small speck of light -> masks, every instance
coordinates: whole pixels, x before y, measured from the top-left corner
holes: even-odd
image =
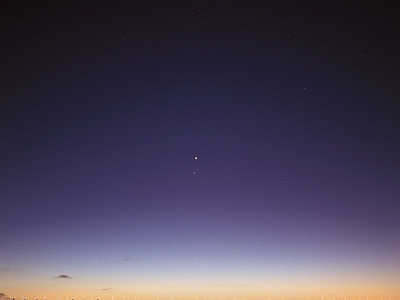
[[[193,159],[198,160],[198,157],[196,156],[193,157],[195,158]]]

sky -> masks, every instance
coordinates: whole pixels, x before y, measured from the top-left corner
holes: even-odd
[[[395,1],[350,1],[329,4],[324,1],[96,1],[39,2],[21,1],[3,1],[0,5],[0,100],[0,291],[6,299],[125,299],[232,299],[352,299],[387,300],[400,298],[400,114],[398,109],[400,68],[399,4]]]

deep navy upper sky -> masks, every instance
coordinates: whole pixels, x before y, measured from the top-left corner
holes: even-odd
[[[40,5],[23,1],[6,1],[1,4],[0,91],[0,199],[1,221],[0,278],[10,278],[0,292],[23,291],[25,282],[18,280],[39,274],[50,281],[61,274],[86,281],[82,265],[95,246],[98,259],[85,266],[90,268],[107,260],[103,272],[108,272],[114,256],[117,262],[138,261],[139,269],[131,266],[123,273],[136,272],[132,282],[150,271],[169,269],[183,273],[193,286],[201,285],[195,271],[200,265],[204,274],[213,274],[224,282],[257,290],[249,283],[269,275],[267,259],[287,278],[287,260],[295,270],[314,269],[346,270],[354,284],[368,285],[369,281],[360,275],[366,270],[388,274],[379,286],[392,286],[400,277],[396,270],[400,263],[397,251],[400,246],[400,115],[398,111],[400,67],[399,5],[395,2],[354,1],[344,5],[309,2],[266,1],[262,4],[239,3],[235,1],[163,3],[148,2],[98,4],[88,2]],[[160,271],[153,289],[168,290],[168,276]],[[111,275],[107,280],[93,279],[99,290],[111,286],[120,293]],[[230,277],[232,256],[237,260],[235,268],[249,274],[240,279]],[[40,249],[44,244],[53,249],[43,254]],[[41,283],[41,289],[47,289],[50,283]],[[337,282],[336,290],[346,290]],[[311,291],[315,283],[311,278],[309,285]],[[75,243],[80,246],[67,251]],[[325,286],[322,291],[334,291]]]

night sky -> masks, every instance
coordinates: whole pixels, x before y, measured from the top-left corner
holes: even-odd
[[[61,4],[56,1],[1,1],[0,9],[0,293],[19,299],[80,299],[166,299],[304,299],[396,299],[400,294],[400,5],[397,1],[281,1],[183,1],[179,2],[131,1],[71,1]]]

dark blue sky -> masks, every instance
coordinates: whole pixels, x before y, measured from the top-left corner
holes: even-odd
[[[400,68],[399,5],[395,2],[354,1],[347,4],[323,4],[313,1],[299,3],[283,1],[240,3],[235,1],[163,3],[147,2],[99,4],[92,2],[41,5],[22,1],[2,3],[1,41],[0,192],[2,217],[1,222],[0,278],[6,293],[57,293],[68,288],[53,279],[63,273],[76,280],[69,288],[85,292],[84,285],[92,292],[113,286],[113,295],[133,295],[132,286],[143,295],[158,291],[167,295],[217,295],[218,287],[229,295],[279,296],[348,295],[360,295],[365,286],[377,293],[381,289],[397,295],[400,261],[397,250],[400,245],[400,158],[399,73]],[[324,284],[316,279],[321,272],[348,274],[343,280],[329,274]],[[110,275],[100,278],[85,271],[95,267]],[[184,275],[186,281],[170,276],[170,272]],[[218,286],[208,283],[206,279],[223,282]],[[50,248],[44,253],[39,249],[44,245]],[[120,267],[124,269],[119,275],[113,272]]]

